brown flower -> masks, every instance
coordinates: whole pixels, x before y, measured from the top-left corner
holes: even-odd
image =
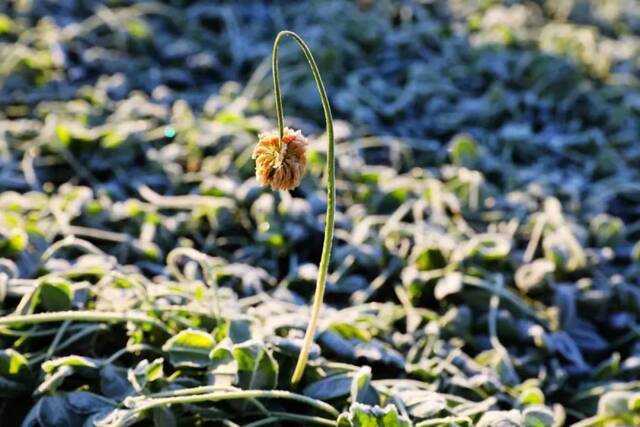
[[[273,190],[291,190],[298,186],[304,174],[306,163],[306,139],[299,130],[295,131],[289,128],[285,128],[282,141],[279,137],[278,130],[260,134],[258,143],[251,157],[256,160],[256,178],[261,185],[270,185]]]

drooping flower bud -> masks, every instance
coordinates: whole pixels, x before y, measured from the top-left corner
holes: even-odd
[[[260,134],[258,143],[253,152],[252,159],[256,159],[256,178],[261,185],[270,185],[273,190],[292,190],[300,184],[306,167],[306,147],[307,141],[300,130],[295,131],[285,127],[282,141],[277,130]]]

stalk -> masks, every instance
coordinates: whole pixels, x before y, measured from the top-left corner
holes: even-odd
[[[323,300],[334,231],[335,199],[335,147],[332,116],[330,106],[318,67],[309,48],[299,35],[290,31],[282,31],[277,35],[273,45],[272,60],[273,81],[277,121],[280,138],[284,137],[284,122],[281,91],[280,87],[278,67],[278,52],[279,44],[286,35],[293,38],[301,49],[310,66],[312,74],[316,84],[324,112],[328,143],[326,173],[327,185],[327,205],[325,231],[321,257],[315,291],[310,320],[306,331],[302,348],[290,382],[295,385],[302,378],[319,319],[319,315]]]
[[[125,312],[92,311],[88,310],[84,311],[66,311],[50,312],[22,315],[12,315],[0,317],[0,326],[8,326],[26,324],[35,324],[55,322],[73,321],[86,322],[99,322],[112,323],[121,322],[150,323],[162,330],[168,332],[166,326],[159,320],[148,316],[140,312],[133,311]]]

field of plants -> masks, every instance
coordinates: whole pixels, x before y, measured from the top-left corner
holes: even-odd
[[[636,0],[329,0],[294,1],[132,0],[1,0],[0,5],[0,427],[181,426],[489,427],[640,426],[640,2]],[[293,191],[277,191],[259,184],[252,155],[260,134],[278,129],[271,59],[273,41],[280,30],[293,30],[305,40],[317,61],[333,112],[335,143],[335,229],[324,301],[301,381],[291,381],[311,312],[322,253],[328,204],[326,166],[330,153],[322,106],[309,64],[293,39],[282,40],[278,55],[285,126],[301,130],[308,139],[305,175]]]

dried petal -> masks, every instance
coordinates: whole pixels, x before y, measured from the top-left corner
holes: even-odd
[[[291,190],[298,186],[303,177],[306,165],[306,139],[299,130],[295,131],[285,127],[282,141],[277,130],[261,134],[257,145],[251,157],[256,160],[256,178],[261,185],[270,185],[273,190]]]

